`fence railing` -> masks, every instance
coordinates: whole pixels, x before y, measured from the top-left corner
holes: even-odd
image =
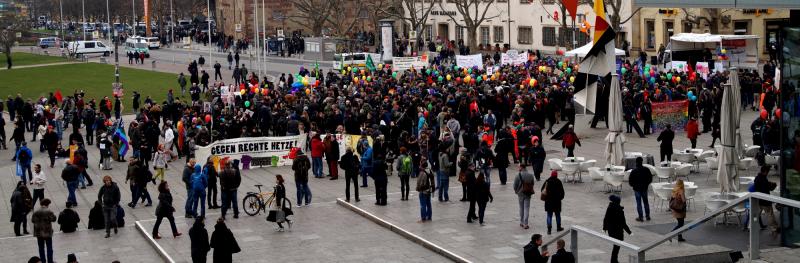
[[[578,232],[611,244],[619,246],[631,252],[630,262],[643,263],[646,261],[646,253],[657,246],[712,219],[721,214],[726,213],[730,210],[746,201],[750,202],[748,219],[750,228],[749,235],[749,260],[756,260],[760,258],[759,244],[759,228],[754,226],[758,226],[759,222],[760,210],[759,201],[762,200],[784,205],[789,207],[800,208],[800,202],[793,200],[765,194],[761,193],[747,193],[738,198],[732,200],[726,205],[717,210],[707,214],[671,232],[664,235],[658,239],[640,247],[623,241],[612,238],[605,234],[577,225],[570,226],[567,230],[556,235],[550,240],[542,244],[543,247],[547,246],[570,233],[570,249],[578,263],[578,249],[579,245]]]

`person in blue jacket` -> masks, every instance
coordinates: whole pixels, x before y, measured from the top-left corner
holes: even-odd
[[[20,148],[17,151],[15,155],[17,158],[18,166],[17,171],[17,175],[21,177],[21,181],[27,184],[28,181],[32,180],[31,162],[33,157],[32,152],[27,146],[27,142],[22,141]],[[27,170],[28,177],[24,176]]]
[[[361,156],[361,169],[362,183],[361,187],[368,187],[368,177],[372,177],[373,163],[373,152],[372,147],[367,146],[362,155]]]
[[[199,201],[201,211],[199,217],[204,217],[205,215],[206,190],[208,183],[206,172],[202,170],[202,166],[198,164],[195,164],[194,169],[195,170],[192,176],[191,182],[192,188],[193,203],[191,211],[191,215],[198,218],[197,210]]]

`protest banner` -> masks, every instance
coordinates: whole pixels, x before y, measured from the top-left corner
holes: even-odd
[[[462,68],[469,68],[476,67],[479,69],[483,69],[483,65],[482,58],[481,54],[475,54],[473,55],[462,56],[460,55],[456,55],[456,65]]]
[[[291,165],[292,161],[288,156],[292,148],[305,146],[305,136],[298,136],[268,137],[260,137],[240,138],[221,140],[204,147],[198,147],[195,151],[196,160],[202,164],[210,157],[222,158],[229,157],[233,160],[238,160],[242,169],[248,169],[251,167]]]
[[[695,71],[701,75],[703,79],[707,79],[710,72],[709,63],[707,62],[697,62],[695,66],[696,67]]]
[[[412,68],[419,69],[428,66],[427,59],[422,56],[416,56],[414,57],[393,57],[393,61],[392,63],[394,70],[400,71],[404,71]]]
[[[686,70],[687,62],[685,61],[672,61],[671,64],[671,69],[676,71],[677,72],[683,72]]]
[[[688,120],[688,100],[679,100],[681,101],[676,101],[656,103],[652,103],[652,107],[653,133],[658,133],[666,129],[666,124],[671,124],[673,131],[681,131],[685,129],[685,126]]]

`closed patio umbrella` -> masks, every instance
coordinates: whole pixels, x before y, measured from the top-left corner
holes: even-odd
[[[717,180],[720,185],[720,192],[725,192],[738,191],[738,178],[739,146],[740,140],[738,135],[740,108],[740,88],[737,68],[733,67],[730,70],[729,84],[725,86],[721,108],[721,124],[720,128],[721,136],[721,150],[719,156]]]
[[[619,80],[617,74],[612,74],[611,83],[609,92],[608,119],[609,133],[604,140],[607,142],[605,154],[607,165],[623,165],[624,149],[625,137],[623,133],[623,118],[622,101]]]

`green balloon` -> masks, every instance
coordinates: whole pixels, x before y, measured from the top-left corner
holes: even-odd
[[[355,67],[353,67],[352,70],[353,73],[355,73],[359,70]]]
[[[438,82],[442,82],[444,78],[441,76],[438,77]]]
[[[368,82],[371,82],[372,79],[371,76],[368,76],[367,79]]]
[[[468,71],[469,74],[473,73],[472,72],[472,68],[469,68]]]
[[[563,61],[559,61],[558,63],[558,67],[563,67]]]
[[[627,72],[627,69],[623,67],[623,68],[620,69],[620,71],[623,75],[624,74]]]
[[[250,101],[245,101],[245,103],[244,104],[246,108],[249,108],[250,106]]]
[[[479,83],[482,81],[482,76],[478,76],[476,79],[476,82]]]
[[[426,72],[427,75],[431,75],[431,72],[433,72],[429,69],[427,69]]]
[[[397,72],[392,72],[392,76],[393,78],[397,78],[397,74],[398,76]]]
[[[571,74],[572,70],[571,68],[567,68],[566,71],[567,74]]]

